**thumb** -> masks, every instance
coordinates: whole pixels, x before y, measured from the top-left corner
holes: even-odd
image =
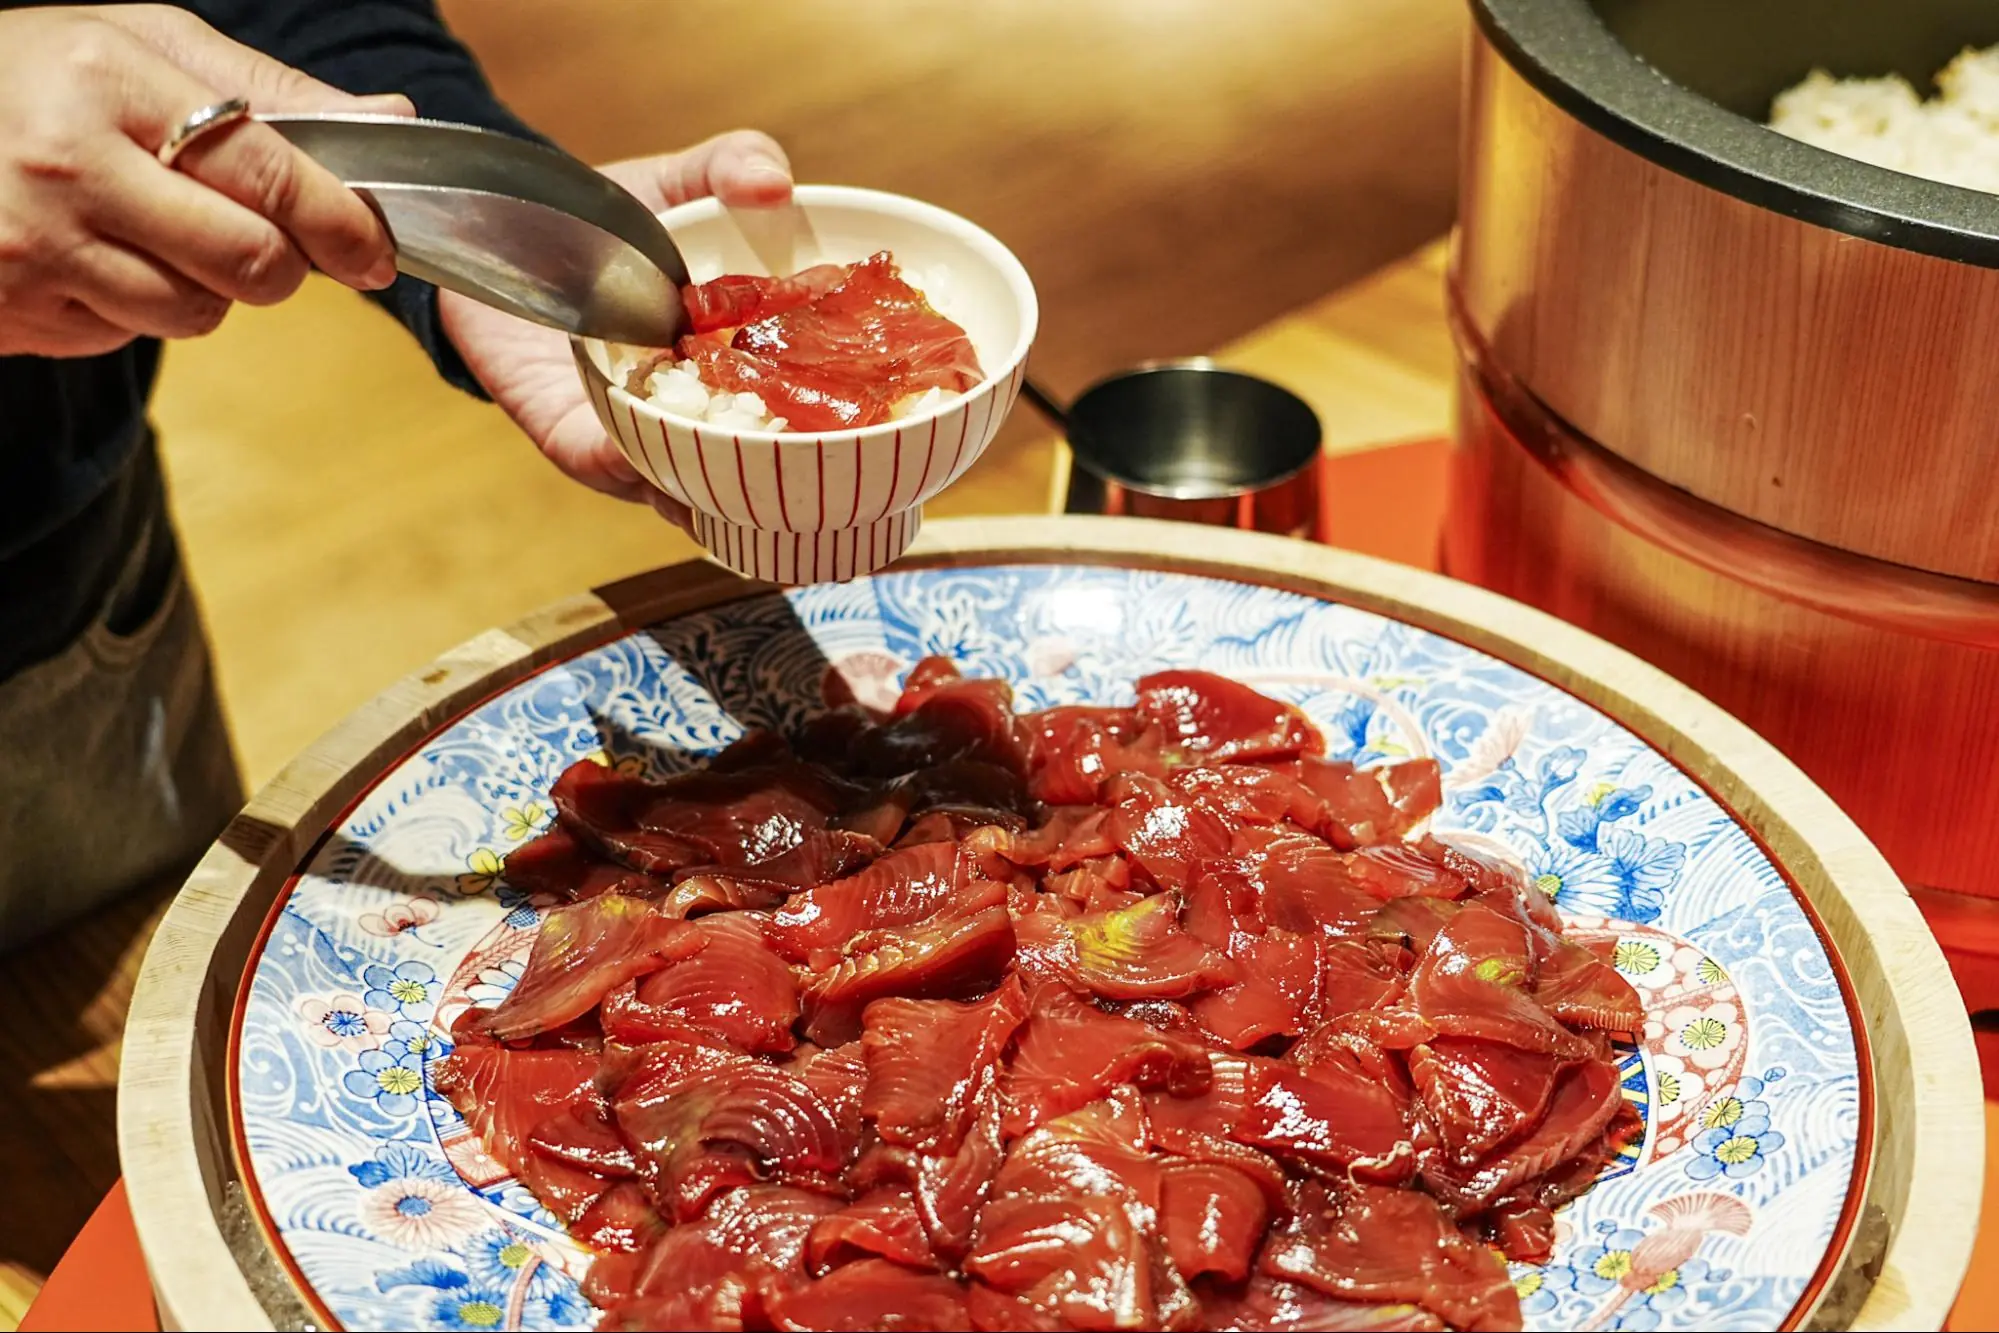
[[[254,112],[333,112],[405,116],[415,115],[413,105],[401,94],[357,96],[335,88],[221,34],[193,14],[173,6],[144,4],[105,6],[97,13],[140,39],[190,75],[227,96],[245,99]]]

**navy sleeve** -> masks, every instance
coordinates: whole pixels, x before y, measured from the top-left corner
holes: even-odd
[[[420,116],[474,125],[545,143],[496,98],[471,53],[448,31],[432,0],[179,0],[187,8],[228,36],[351,94],[402,93],[410,98]],[[405,276],[387,290],[366,294],[396,317],[420,342],[445,380],[475,396],[486,396],[440,328],[435,287]]]

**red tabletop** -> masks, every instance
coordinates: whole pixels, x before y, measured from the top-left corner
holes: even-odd
[[[1449,444],[1427,439],[1326,460],[1322,476],[1322,533],[1339,546],[1434,570],[1443,515]],[[159,1324],[122,1183],[105,1198],[56,1268],[21,1324],[22,1333],[44,1330],[158,1330]],[[1987,1076],[1985,1210],[1970,1274],[1948,1325],[1959,1330],[1999,1328],[1999,1189],[1999,1056],[1999,1039],[1979,1038]],[[1999,922],[1999,904],[1945,894],[1946,901],[1918,900],[1934,922],[1947,917],[1951,926],[1938,934],[1970,944],[1949,954],[1959,984],[1978,1005],[1999,1004]]]

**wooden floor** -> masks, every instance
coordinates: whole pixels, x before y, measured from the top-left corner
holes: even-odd
[[[765,128],[788,146],[801,179],[872,185],[928,198],[980,221],[1017,251],[1035,278],[1045,313],[1033,369],[1061,394],[1132,360],[1210,350],[1440,234],[1451,218],[1457,65],[1463,18],[1459,0],[1266,0],[1228,8],[1199,0],[1018,0],[980,7],[919,0],[765,7],[696,0],[446,0],[444,8],[515,108],[579,154],[597,161],[671,146],[742,124]],[[441,389],[402,333],[364,302],[317,280],[283,308],[237,312],[212,338],[171,348],[156,408],[191,566],[205,605],[244,771],[252,785],[382,685],[471,634],[573,590],[692,554],[687,542],[646,513],[598,498],[558,478],[494,411]],[[9,959],[0,970],[0,1159],[8,1162],[0,1218],[0,1328],[7,1328],[117,1172],[111,1122],[119,1025],[146,934],[171,885]],[[975,471],[931,508],[934,514],[1012,512],[1040,507],[1046,495],[1046,435],[1022,412]],[[1331,438],[1360,437],[1371,427],[1319,402]]]

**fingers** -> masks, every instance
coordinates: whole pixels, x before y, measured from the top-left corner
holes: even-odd
[[[680,153],[626,162],[605,170],[651,206],[663,208],[712,195],[733,206],[775,206],[790,199],[792,183],[789,161],[781,147],[767,135],[756,131],[736,131],[717,136]]]
[[[68,301],[49,314],[17,316],[0,324],[0,355],[29,355],[60,358],[102,355],[125,346],[137,336],[133,331],[113,325],[77,302]]]
[[[690,536],[694,535],[692,512],[690,508],[656,489],[651,491],[649,498],[653,508],[659,515],[685,532]]]
[[[103,190],[90,202],[88,219],[101,234],[151,254],[214,293],[250,304],[269,305],[285,299],[302,283],[309,269],[306,257],[277,225],[211,188],[177,172],[164,170],[152,156],[134,145],[121,150],[107,169]]]
[[[178,158],[178,170],[268,220],[284,232],[317,268],[349,286],[374,289],[388,286],[396,277],[392,243],[378,215],[355,193],[267,125],[242,122],[194,142]]]
[[[120,239],[142,244],[198,279],[221,278],[227,285],[215,289],[238,299],[267,303],[287,297],[303,278],[305,260],[350,286],[379,289],[394,280],[393,252],[385,227],[364,201],[268,126],[245,121],[216,130],[187,146],[171,172],[127,154],[118,166],[122,179],[146,198],[128,202],[126,226],[145,226],[165,244],[145,243],[145,233],[119,232]],[[209,40],[189,44],[189,51],[219,70],[219,83],[194,77],[152,47],[135,42],[132,74],[119,112],[122,128],[141,149],[158,148],[195,109],[225,99],[220,90],[262,81],[276,101],[324,106],[329,96],[346,105],[357,101],[216,35],[195,21]],[[222,201],[230,201],[265,221],[255,230],[239,219],[226,222]],[[223,198],[203,205],[185,188],[190,178]],[[188,231],[203,224],[223,226],[221,237],[191,236]],[[170,248],[190,257],[197,267],[189,269]],[[218,261],[218,245],[229,253]]]
[[[66,289],[74,303],[86,308],[106,324],[133,333],[162,338],[196,337],[214,331],[228,311],[230,302],[147,255],[110,242],[100,242],[83,247],[68,258],[71,277]]]

